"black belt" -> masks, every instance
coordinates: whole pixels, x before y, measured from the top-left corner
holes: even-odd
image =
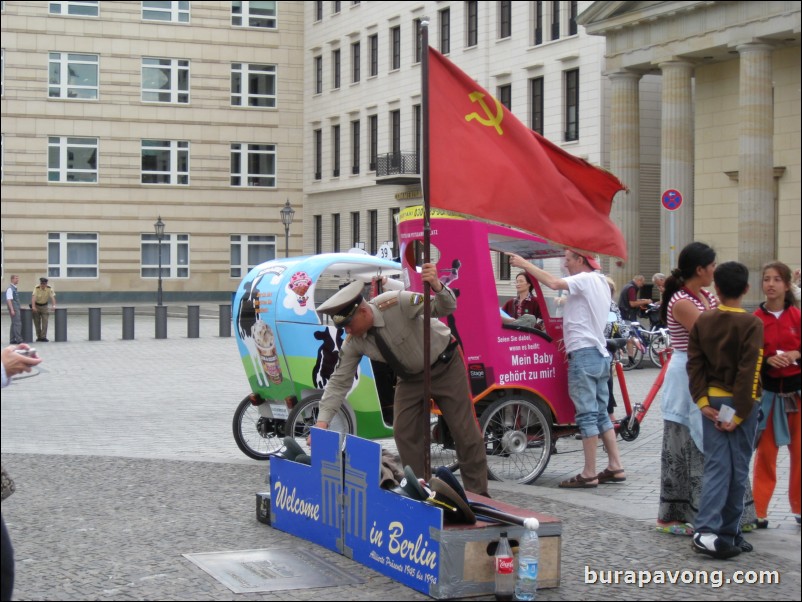
[[[39,302],[35,303],[38,306],[46,306],[49,304],[47,303],[37,303]]]
[[[436,359],[431,365],[432,369],[433,368],[441,364],[445,365],[450,362],[458,346],[458,342],[453,336],[449,343],[444,350],[444,351],[439,354]]]

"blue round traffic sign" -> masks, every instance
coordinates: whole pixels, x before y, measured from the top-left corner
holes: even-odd
[[[669,211],[675,211],[681,207],[683,200],[682,194],[677,190],[673,189],[669,189],[664,191],[661,197],[662,206]]]

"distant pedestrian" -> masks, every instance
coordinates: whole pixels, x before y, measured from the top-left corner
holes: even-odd
[[[694,523],[695,531],[692,544],[695,551],[717,558],[727,558],[753,550],[753,546],[743,538],[740,526],[757,423],[763,341],[763,323],[759,318],[745,311],[741,306],[743,297],[749,290],[747,267],[739,262],[727,262],[716,267],[714,275],[716,292],[720,300],[718,309],[700,314],[691,331],[688,344],[687,370],[692,397],[704,416],[703,429],[705,456],[703,484],[699,510]],[[730,415],[725,417],[725,410],[730,410]]]
[[[6,292],[6,301],[11,319],[10,334],[10,344],[18,344],[23,342],[22,339],[21,328],[22,324],[21,319],[21,312],[18,289],[17,286],[19,282],[19,275],[13,274],[10,278],[10,285]]]
[[[788,500],[797,522],[801,522],[802,470],[802,409],[800,405],[800,391],[802,387],[802,371],[799,366],[802,355],[802,338],[800,334],[801,315],[791,291],[791,269],[783,263],[776,261],[766,264],[763,269],[762,288],[766,299],[754,313],[764,324],[763,368],[762,373],[763,394],[761,399],[762,417],[758,426],[759,441],[756,450],[754,469],[754,498],[758,528],[766,528],[768,507],[777,482],[777,460],[779,447],[788,446],[790,465]]]
[[[36,332],[37,342],[48,342],[47,334],[50,309],[56,310],[56,300],[55,291],[48,284],[48,278],[42,277],[39,284],[33,291],[31,304],[33,320]],[[50,305],[52,302],[52,309]]]

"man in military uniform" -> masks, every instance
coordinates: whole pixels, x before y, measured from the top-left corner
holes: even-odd
[[[32,296],[32,316],[38,342],[48,342],[47,333],[50,308],[49,303],[52,302],[52,309],[55,310],[56,306],[55,292],[48,284],[48,278],[42,277],[39,284],[34,290]]]
[[[363,282],[352,282],[318,307],[317,311],[330,315],[335,325],[344,328],[348,335],[340,351],[338,363],[325,388],[316,425],[321,428],[327,428],[353,385],[354,375],[362,356],[389,364],[397,375],[394,402],[394,437],[402,462],[411,467],[415,474],[428,479],[424,472],[425,455],[423,429],[429,428],[429,415],[424,415],[423,398],[423,294],[404,291],[389,291],[366,302],[362,296]],[[487,496],[487,463],[482,436],[478,426],[469,390],[466,369],[462,355],[448,327],[436,318],[450,315],[456,308],[456,298],[451,290],[439,281],[435,264],[423,264],[422,279],[429,283],[433,291],[430,349],[431,364],[431,391],[455,441],[461,472],[466,490]]]

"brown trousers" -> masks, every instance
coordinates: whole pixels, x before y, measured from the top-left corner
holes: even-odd
[[[49,306],[37,306],[36,311],[32,311],[33,324],[34,324],[37,339],[46,338],[47,336],[50,307]]]
[[[469,390],[467,374],[462,354],[457,351],[447,365],[439,364],[431,370],[431,394],[441,411],[455,442],[463,482],[466,490],[488,497],[487,461],[483,438],[478,425]],[[394,400],[394,437],[402,463],[411,467],[415,475],[428,479],[430,475],[424,475],[424,429],[429,427],[429,416],[424,416],[423,401],[423,374],[404,380],[399,380],[396,386]]]

